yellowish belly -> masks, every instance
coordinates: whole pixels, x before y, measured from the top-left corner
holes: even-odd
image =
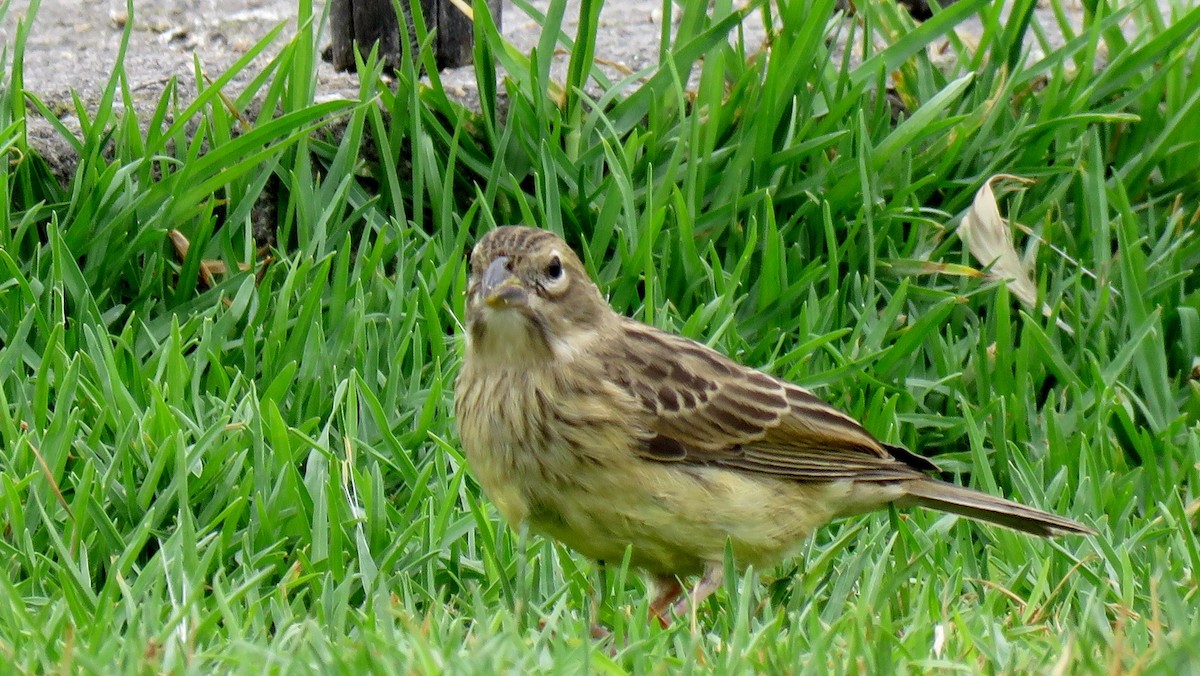
[[[726,543],[731,543],[737,566],[771,567],[792,554],[814,530],[838,515],[831,508],[848,489],[848,484],[797,484],[710,467],[674,465],[635,460],[635,466],[624,473],[624,480],[613,481],[611,477],[597,482],[602,489],[555,494],[548,502],[546,493],[535,491],[544,509],[530,513],[530,526],[597,560],[621,562],[627,547],[632,547],[631,564],[654,573],[688,575],[701,573],[706,563],[723,561]]]
[[[727,541],[731,543],[738,566],[770,567],[791,555],[814,530],[839,515],[838,505],[845,504],[852,487],[851,483],[803,484],[712,467],[651,462],[631,455],[615,465],[603,467],[579,462],[569,469],[537,467],[535,463],[518,462],[500,466],[494,453],[471,461],[475,474],[504,517],[515,526],[526,521],[532,530],[558,540],[595,561],[622,562],[627,547],[632,547],[631,564],[653,573],[683,575],[700,574],[707,562],[722,562]]]

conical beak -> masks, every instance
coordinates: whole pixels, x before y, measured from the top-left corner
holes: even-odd
[[[494,308],[502,308],[525,304],[527,297],[527,293],[516,276],[511,273],[509,257],[501,256],[493,260],[485,271],[481,282],[481,296],[487,305]]]

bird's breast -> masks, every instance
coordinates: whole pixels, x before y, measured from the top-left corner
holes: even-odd
[[[520,369],[475,368],[468,361],[456,385],[456,411],[464,452],[480,485],[511,524],[527,520],[563,521],[583,493],[604,489],[602,484],[614,480],[612,467],[624,464],[620,459],[629,457],[632,437],[621,406],[605,388],[611,386],[593,377],[576,377],[559,369],[524,368]]]

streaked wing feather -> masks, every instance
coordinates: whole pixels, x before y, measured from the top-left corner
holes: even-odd
[[[648,435],[638,453],[654,461],[709,464],[807,481],[843,479],[887,480],[910,479],[936,468],[933,463],[909,451],[879,442],[857,422],[823,402],[809,391],[741,365],[699,343],[627,319],[624,327],[627,341],[614,341],[622,352],[606,355],[605,366],[611,379],[638,400],[648,413]]]

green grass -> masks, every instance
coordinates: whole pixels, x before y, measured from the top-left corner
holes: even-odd
[[[0,114],[0,396],[0,660],[17,672],[529,672],[1025,672],[1179,672],[1200,662],[1200,301],[1200,45],[1200,10],[1177,5],[1167,17],[1150,1],[1091,5],[1084,29],[1037,61],[1019,47],[1042,33],[979,0],[963,0],[917,28],[891,5],[861,2],[851,41],[888,44],[855,68],[825,48],[833,0],[756,5],[772,29],[769,53],[737,41],[739,14],[724,0],[679,7],[678,35],[662,42],[663,65],[615,82],[594,67],[593,20],[576,36],[560,30],[566,2],[553,2],[535,53],[517,54],[480,14],[476,51],[482,113],[449,101],[436,75],[419,85],[420,63],[406,62],[389,89],[368,57],[359,101],[314,104],[313,61],[321,37],[310,22],[286,45],[271,34],[228,73],[187,98],[173,82],[155,112],[142,118],[114,103],[129,85],[119,62],[102,102],[79,106],[78,168],[63,187],[26,142],[26,115],[52,113],[22,86],[23,33],[4,51]],[[697,618],[662,631],[645,623],[645,591],[631,570],[610,572],[598,619],[615,631],[610,644],[588,639],[593,566],[551,542],[513,533],[480,494],[459,452],[451,410],[465,279],[461,253],[486,229],[505,222],[537,223],[567,236],[618,310],[709,343],[741,360],[815,389],[883,438],[930,454],[956,480],[1085,521],[1100,535],[1044,541],[930,512],[886,512],[830,525],[783,568],[735,576]],[[1000,206],[1041,240],[1030,272],[1053,316],[1017,304],[1001,281],[946,272],[980,267],[953,231],[983,181],[997,172],[1037,179]],[[952,39],[958,65],[942,71],[924,50],[976,10],[987,26],[977,52]],[[269,266],[255,255],[254,203],[278,188],[278,247]],[[222,91],[229,77],[274,44],[280,53],[245,92]],[[254,267],[199,285],[203,259]],[[567,82],[550,82],[550,59],[572,46]],[[890,79],[907,110],[896,120],[883,90]],[[193,243],[181,261],[167,239],[174,228]],[[1132,41],[1116,30],[1124,19],[1142,28]]]

